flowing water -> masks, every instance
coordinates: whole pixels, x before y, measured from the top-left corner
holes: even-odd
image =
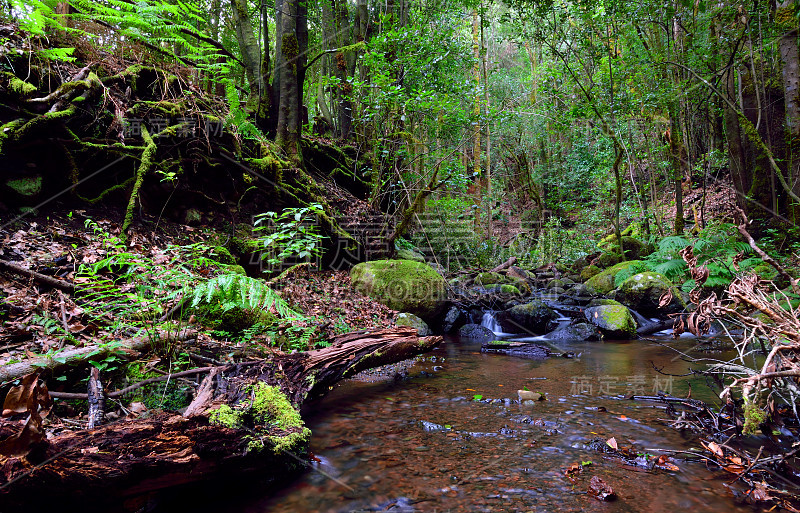
[[[679,471],[647,470],[591,449],[590,442],[614,437],[620,446],[632,446],[640,453],[660,454],[667,450],[689,450],[700,443],[664,425],[667,415],[662,404],[627,400],[625,395],[650,395],[660,390],[684,397],[690,389],[685,377],[670,377],[655,371],[683,375],[689,366],[668,346],[691,352],[695,340],[664,338],[664,346],[642,341],[592,342],[564,345],[578,357],[531,360],[479,353],[479,345],[450,339],[411,367],[407,380],[350,380],[304,411],[312,436],[315,467],[277,494],[249,499],[231,512],[501,511],[574,512],[586,510],[615,512],[738,511],[724,484],[729,477],[706,469],[701,463],[676,460]],[[600,502],[586,493],[592,476],[599,476],[615,489],[619,497],[615,502]],[[548,400],[529,404],[519,404],[517,389],[543,392]],[[713,401],[713,394],[697,379],[692,382],[692,397]],[[572,480],[563,473],[571,464],[591,462]]]

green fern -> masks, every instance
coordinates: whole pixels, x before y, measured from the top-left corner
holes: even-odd
[[[686,271],[688,267],[683,259],[671,259],[667,261],[654,266],[653,271],[663,275],[672,280],[679,279]]]
[[[241,308],[249,310],[263,310],[274,309],[281,317],[301,317],[298,313],[292,310],[279,294],[259,280],[233,273],[218,275],[194,288],[191,305],[194,309],[202,303],[217,303],[224,312],[237,308]]]

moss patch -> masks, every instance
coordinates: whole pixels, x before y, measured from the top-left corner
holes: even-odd
[[[29,177],[11,180],[6,181],[6,185],[22,197],[28,198],[32,198],[36,196],[41,192],[43,180],[41,176],[37,176],[33,177]]]
[[[641,262],[637,260],[629,260],[615,265],[590,278],[586,283],[588,285],[598,292],[604,294],[608,293],[615,288],[614,285],[615,281],[614,279],[617,273],[633,265],[640,264]]]
[[[210,412],[209,419],[210,423],[234,429],[251,428],[255,432],[248,444],[248,451],[261,452],[267,445],[276,453],[283,451],[292,451],[307,444],[312,432],[306,427],[299,413],[284,394],[277,388],[261,383],[257,383],[246,390],[250,395],[250,399],[242,403],[235,409],[225,404]]]

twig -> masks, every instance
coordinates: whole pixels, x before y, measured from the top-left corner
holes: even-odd
[[[31,278],[39,282],[72,294],[75,290],[74,285],[68,282],[51,277],[23,267],[18,264],[8,261],[0,259],[0,268]]]
[[[750,246],[765,262],[769,264],[783,277],[788,280],[794,293],[800,295],[800,286],[797,279],[793,278],[781,265],[759,247],[747,230],[746,227],[750,222],[741,208],[737,206],[736,209],[739,219],[738,228],[739,233],[743,236]]]
[[[220,368],[216,366],[210,367],[197,368],[148,379],[131,385],[122,389],[106,394],[106,398],[118,398],[142,386],[153,383],[175,378],[208,372]],[[79,393],[56,392],[50,391],[49,393],[53,398],[66,399],[87,399],[88,395]]]

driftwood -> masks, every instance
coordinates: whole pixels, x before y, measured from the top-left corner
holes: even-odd
[[[507,269],[514,265],[518,259],[514,256],[513,256],[503,263],[492,269],[491,270],[490,272],[498,272],[502,270]]]
[[[346,334],[338,337],[330,347],[305,353],[279,355],[255,365],[230,365],[213,369],[184,416],[176,412],[158,412],[147,418],[122,421],[95,429],[70,432],[45,440],[25,457],[0,457],[0,503],[11,509],[58,501],[60,505],[81,502],[95,504],[97,510],[110,505],[96,503],[98,496],[119,502],[156,491],[227,476],[239,478],[247,471],[259,471],[257,476],[277,479],[296,474],[305,464],[303,449],[292,454],[266,447],[260,451],[248,450],[255,430],[266,426],[226,427],[209,422],[209,406],[229,405],[233,407],[249,399],[249,387],[259,382],[277,387],[297,406],[328,391],[339,381],[367,369],[404,360],[432,349],[441,341],[441,337],[417,337],[414,327]],[[0,420],[0,435],[9,433],[9,424],[18,429],[18,423]]]
[[[64,291],[70,293],[74,293],[75,288],[73,284],[68,282],[51,277],[26,268],[12,262],[0,259],[0,268],[11,272],[31,278],[36,281],[41,283]]]
[[[150,346],[154,340],[154,336],[150,334],[114,344],[96,345],[59,352],[52,356],[33,358],[21,362],[0,367],[0,384],[20,378],[34,372],[45,369],[54,369],[82,363],[95,359],[100,359],[115,351],[129,352],[142,350]],[[159,333],[155,335],[160,340],[178,341],[185,340],[195,335],[191,332],[183,331],[184,332]]]

